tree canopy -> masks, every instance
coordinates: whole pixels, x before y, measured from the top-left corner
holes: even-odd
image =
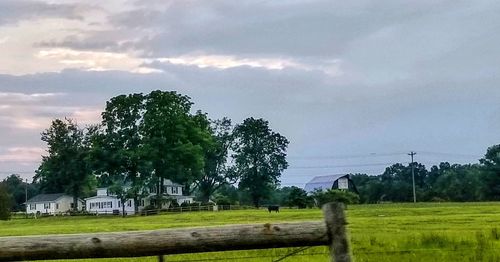
[[[78,203],[77,199],[92,187],[93,178],[91,169],[88,163],[89,149],[90,148],[89,139],[85,130],[79,128],[76,123],[69,119],[55,119],[49,128],[42,133],[42,141],[47,143],[48,155],[42,157],[42,162],[35,175],[34,180],[39,182],[43,192],[48,193],[56,193],[65,192],[73,196],[74,200],[74,208],[78,209]]]
[[[270,192],[278,185],[281,172],[289,166],[286,160],[286,151],[289,141],[283,136],[271,130],[267,121],[263,119],[248,118],[234,128],[234,142],[232,146],[234,153],[232,156],[235,164],[235,171],[239,179],[239,187],[248,190],[251,196],[253,204],[258,208],[262,199],[269,196]]]

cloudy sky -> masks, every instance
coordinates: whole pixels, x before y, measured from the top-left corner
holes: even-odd
[[[357,1],[307,0],[197,1],[141,0],[0,0],[0,179],[12,173],[18,173],[27,178],[31,177],[45,151],[39,135],[54,118],[71,117],[82,125],[98,122],[105,102],[114,95],[159,89],[174,90],[191,96],[196,108],[209,113],[212,118],[227,116],[237,123],[250,116],[267,118],[273,129],[289,138],[289,169],[283,176],[283,185],[301,185],[314,176],[349,172],[381,173],[385,166],[397,162],[409,162],[409,150],[417,151],[416,160],[431,165],[442,161],[473,163],[484,154],[488,146],[500,143],[500,34],[500,1],[391,1],[361,0]]]

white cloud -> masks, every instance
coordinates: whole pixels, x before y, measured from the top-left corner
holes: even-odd
[[[268,58],[241,58],[233,56],[221,55],[211,55],[191,56],[186,56],[155,59],[160,62],[166,62],[177,65],[193,65],[202,68],[210,67],[222,69],[226,69],[236,67],[245,66],[275,70],[281,70],[287,67],[294,68],[304,68],[306,67],[290,59]]]
[[[90,124],[99,122],[101,109],[89,107],[81,107],[70,105],[61,104],[67,98],[65,93],[33,93],[7,92],[0,92],[0,119],[5,126],[13,129],[32,130],[42,130],[48,127],[54,118],[61,118],[68,117],[74,119],[83,124]]]
[[[8,36],[4,36],[6,37],[0,37],[0,45],[1,45],[8,42],[10,39],[10,37]]]
[[[102,109],[92,108],[77,108],[73,110],[73,111],[68,117],[75,120],[79,125],[86,125],[100,123],[101,119],[101,117]]]
[[[45,100],[47,100],[66,95],[63,93],[31,93],[33,94],[14,92],[0,92],[0,101],[3,105],[10,104],[17,104],[21,102],[37,102]]]
[[[51,48],[53,49],[40,50],[35,57],[39,59],[53,61],[62,65],[60,69],[71,68],[76,68],[91,71],[110,71],[114,70],[145,74],[162,72],[159,70],[142,66],[143,62],[143,59],[135,57],[126,53],[119,53],[95,51],[80,51],[62,48]]]
[[[338,76],[342,74],[340,67],[341,61],[338,59],[330,60],[324,63],[305,63],[297,61],[291,58],[249,58],[225,55],[184,55],[186,56],[169,57],[154,59],[152,61],[157,61],[163,63],[168,63],[176,65],[192,66],[196,66],[200,68],[207,68],[228,69],[238,67],[247,66],[253,68],[261,68],[269,70],[282,70],[287,68],[292,69],[296,69],[308,71],[319,70],[331,76]],[[151,60],[146,61],[151,62]]]
[[[45,153],[45,149],[38,147],[10,147],[0,153],[0,162],[23,162],[27,163],[40,161],[41,155]]]

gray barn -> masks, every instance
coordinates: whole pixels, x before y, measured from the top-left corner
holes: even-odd
[[[358,192],[352,180],[348,174],[336,174],[338,175],[316,176],[310,181],[306,184],[304,190],[309,193],[311,193],[318,189],[322,190],[335,189],[342,189],[351,191],[355,193],[359,193]]]

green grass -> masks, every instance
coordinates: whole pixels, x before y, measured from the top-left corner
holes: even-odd
[[[500,261],[500,203],[420,203],[411,204],[355,205],[349,206],[347,211],[348,227],[352,253],[356,261]],[[316,209],[306,210],[285,210],[277,214],[270,214],[263,210],[252,210],[209,212],[199,212],[142,217],[50,217],[38,219],[17,219],[0,223],[0,236],[35,235],[143,230],[179,227],[214,226],[228,224],[304,221],[323,219],[321,211]],[[213,259],[220,261],[273,261],[296,249],[269,249],[265,250],[236,251],[166,256],[166,261],[185,261],[189,260],[206,261]],[[329,261],[327,247],[313,247],[283,261]],[[157,261],[154,257],[135,259],[107,259],[101,261]]]

